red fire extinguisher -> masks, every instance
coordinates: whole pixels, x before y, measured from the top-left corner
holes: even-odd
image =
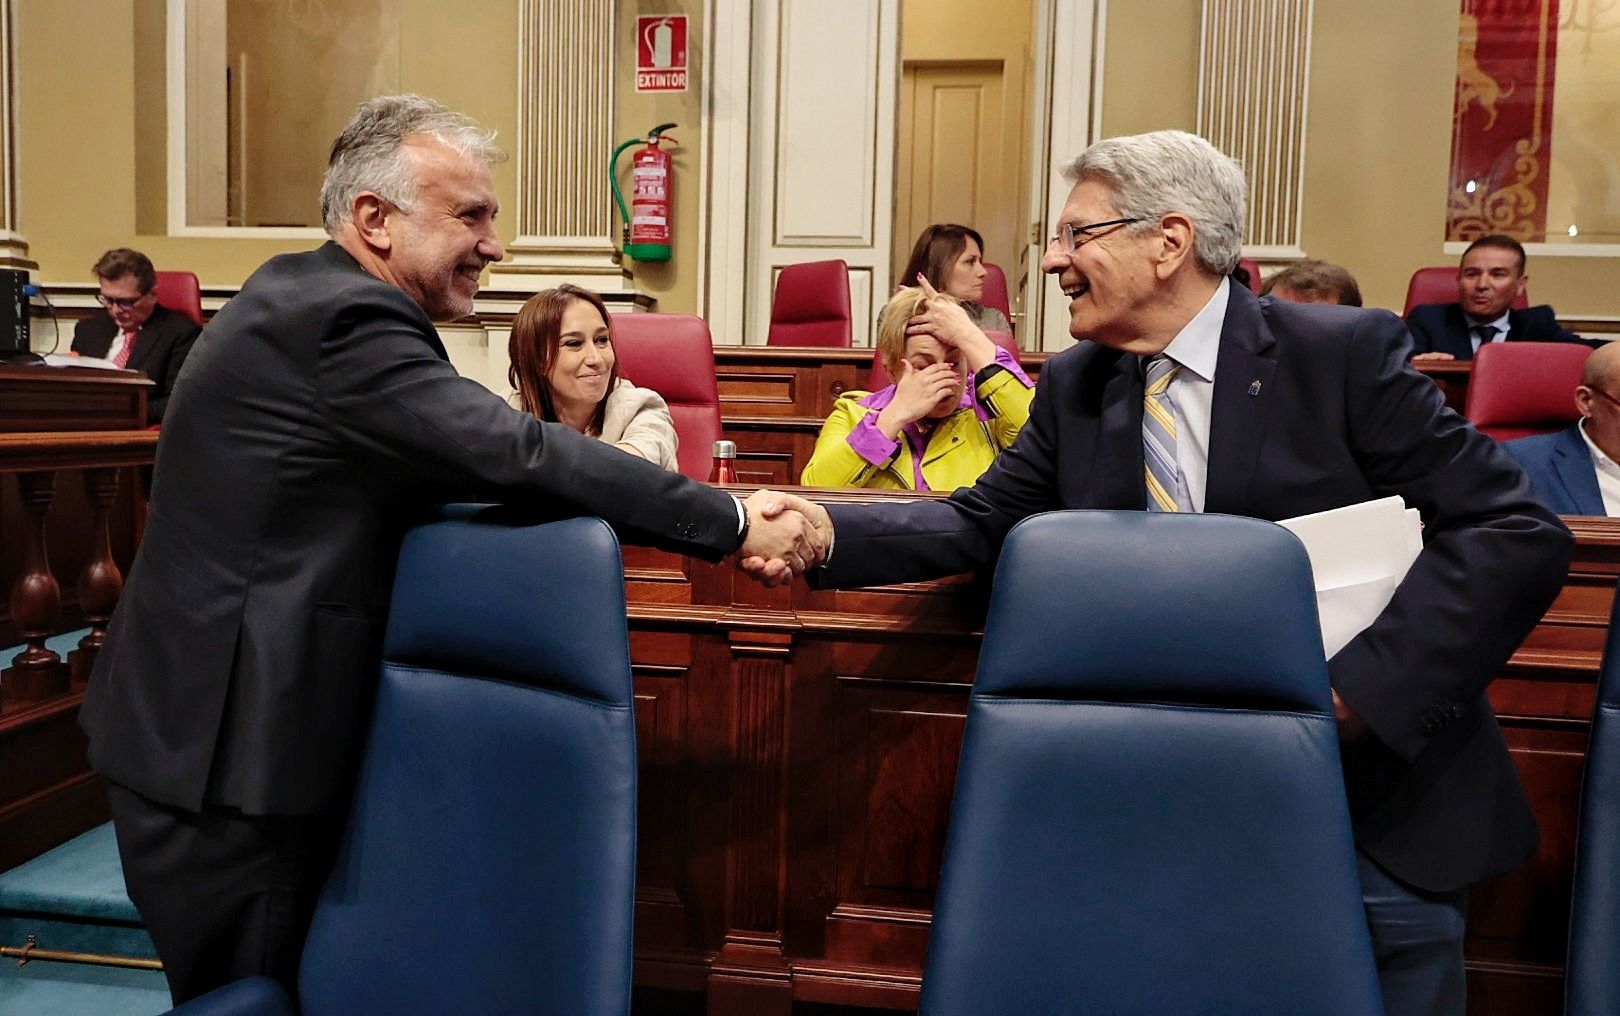
[[[643,138],[633,138],[618,145],[610,158],[609,175],[613,193],[623,222],[622,247],[626,255],[640,262],[666,262],[672,254],[671,203],[673,180],[671,155],[660,147],[662,142],[677,143],[676,139],[663,136],[663,132],[678,125],[666,123],[653,128],[645,139],[645,146],[633,153],[631,175],[632,189],[631,202],[628,210],[617,179],[617,159],[626,148],[641,142]]]

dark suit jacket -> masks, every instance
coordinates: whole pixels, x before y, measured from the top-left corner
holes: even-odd
[[[1457,360],[1471,360],[1474,355],[1471,332],[1472,324],[1458,303],[1421,305],[1413,308],[1405,320],[1412,334],[1414,353],[1435,352],[1451,353]],[[1540,305],[1535,307],[1509,310],[1509,332],[1505,341],[1524,341],[1585,342],[1579,336],[1560,327],[1551,306]]]
[[[147,403],[148,424],[163,421],[169,397],[188,353],[201,330],[191,319],[180,313],[158,305],[138,333],[135,346],[127,363],[127,369],[143,371],[155,383]],[[105,358],[119,330],[107,312],[103,311],[76,324],[71,350],[82,355]]]
[[[1562,431],[1504,442],[1502,446],[1526,471],[1536,492],[1547,506],[1561,515],[1606,516],[1605,506],[1597,482],[1595,468],[1591,455],[1577,423]]]
[[[93,764],[111,780],[157,801],[194,811],[205,803],[235,806],[250,814],[310,814],[337,807],[348,789],[375,682],[383,627],[400,539],[421,508],[443,501],[493,498],[606,518],[634,539],[715,559],[736,548],[739,528],[731,496],[519,410],[452,368],[431,321],[403,292],[366,274],[344,250],[330,242],[316,251],[275,257],[255,273],[211,323],[192,353],[162,429],[144,538],[101,651],[81,715]]]
[[[1484,690],[1561,587],[1573,545],[1567,529],[1533,497],[1528,481],[1507,455],[1446,407],[1436,386],[1407,365],[1408,339],[1399,319],[1383,311],[1261,300],[1233,285],[1221,338],[1212,408],[1206,510],[1276,520],[1399,494],[1424,517],[1425,547],[1382,616],[1330,660],[1332,684],[1373,733],[1343,746],[1346,781],[1359,846],[1396,875],[1423,888],[1446,891],[1519,865],[1535,847],[1534,822]],[[1063,508],[1144,509],[1140,359],[1086,341],[1050,359],[1042,371],[1030,419],[1018,439],[976,483],[945,500],[902,505],[830,506],[837,540],[834,557],[814,581],[840,587],[906,581],[976,568],[993,561],[1005,532],[1028,514]],[[1075,604],[1076,622],[1084,623],[1085,604]]]

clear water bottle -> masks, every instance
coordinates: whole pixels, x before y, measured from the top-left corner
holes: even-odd
[[[727,440],[716,440],[713,446],[713,464],[710,480],[714,483],[738,483],[735,467],[736,447],[734,442]]]

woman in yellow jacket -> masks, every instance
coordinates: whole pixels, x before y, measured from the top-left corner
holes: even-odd
[[[955,298],[939,294],[919,275],[920,288],[901,290],[881,314],[877,343],[880,358],[896,382],[877,392],[850,391],[841,395],[821,431],[813,454],[800,479],[806,486],[948,491],[974,483],[1000,451],[1011,444],[1028,418],[1034,386],[1011,353],[995,345],[971,320]]]

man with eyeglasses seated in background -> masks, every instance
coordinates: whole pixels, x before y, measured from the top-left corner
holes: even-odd
[[[122,368],[144,372],[156,385],[147,402],[147,423],[160,423],[169,397],[186,356],[202,329],[186,316],[158,305],[153,291],[157,277],[151,260],[144,254],[126,247],[106,251],[92,269],[99,282],[98,301],[106,310],[76,324],[71,350],[77,355],[105,359]]]
[[[1587,360],[1573,397],[1582,419],[1562,431],[1503,442],[1503,448],[1521,465],[1529,476],[1536,493],[1549,508],[1561,515],[1620,516],[1620,398],[1615,393],[1620,387],[1620,343],[1610,343],[1596,350]]]

